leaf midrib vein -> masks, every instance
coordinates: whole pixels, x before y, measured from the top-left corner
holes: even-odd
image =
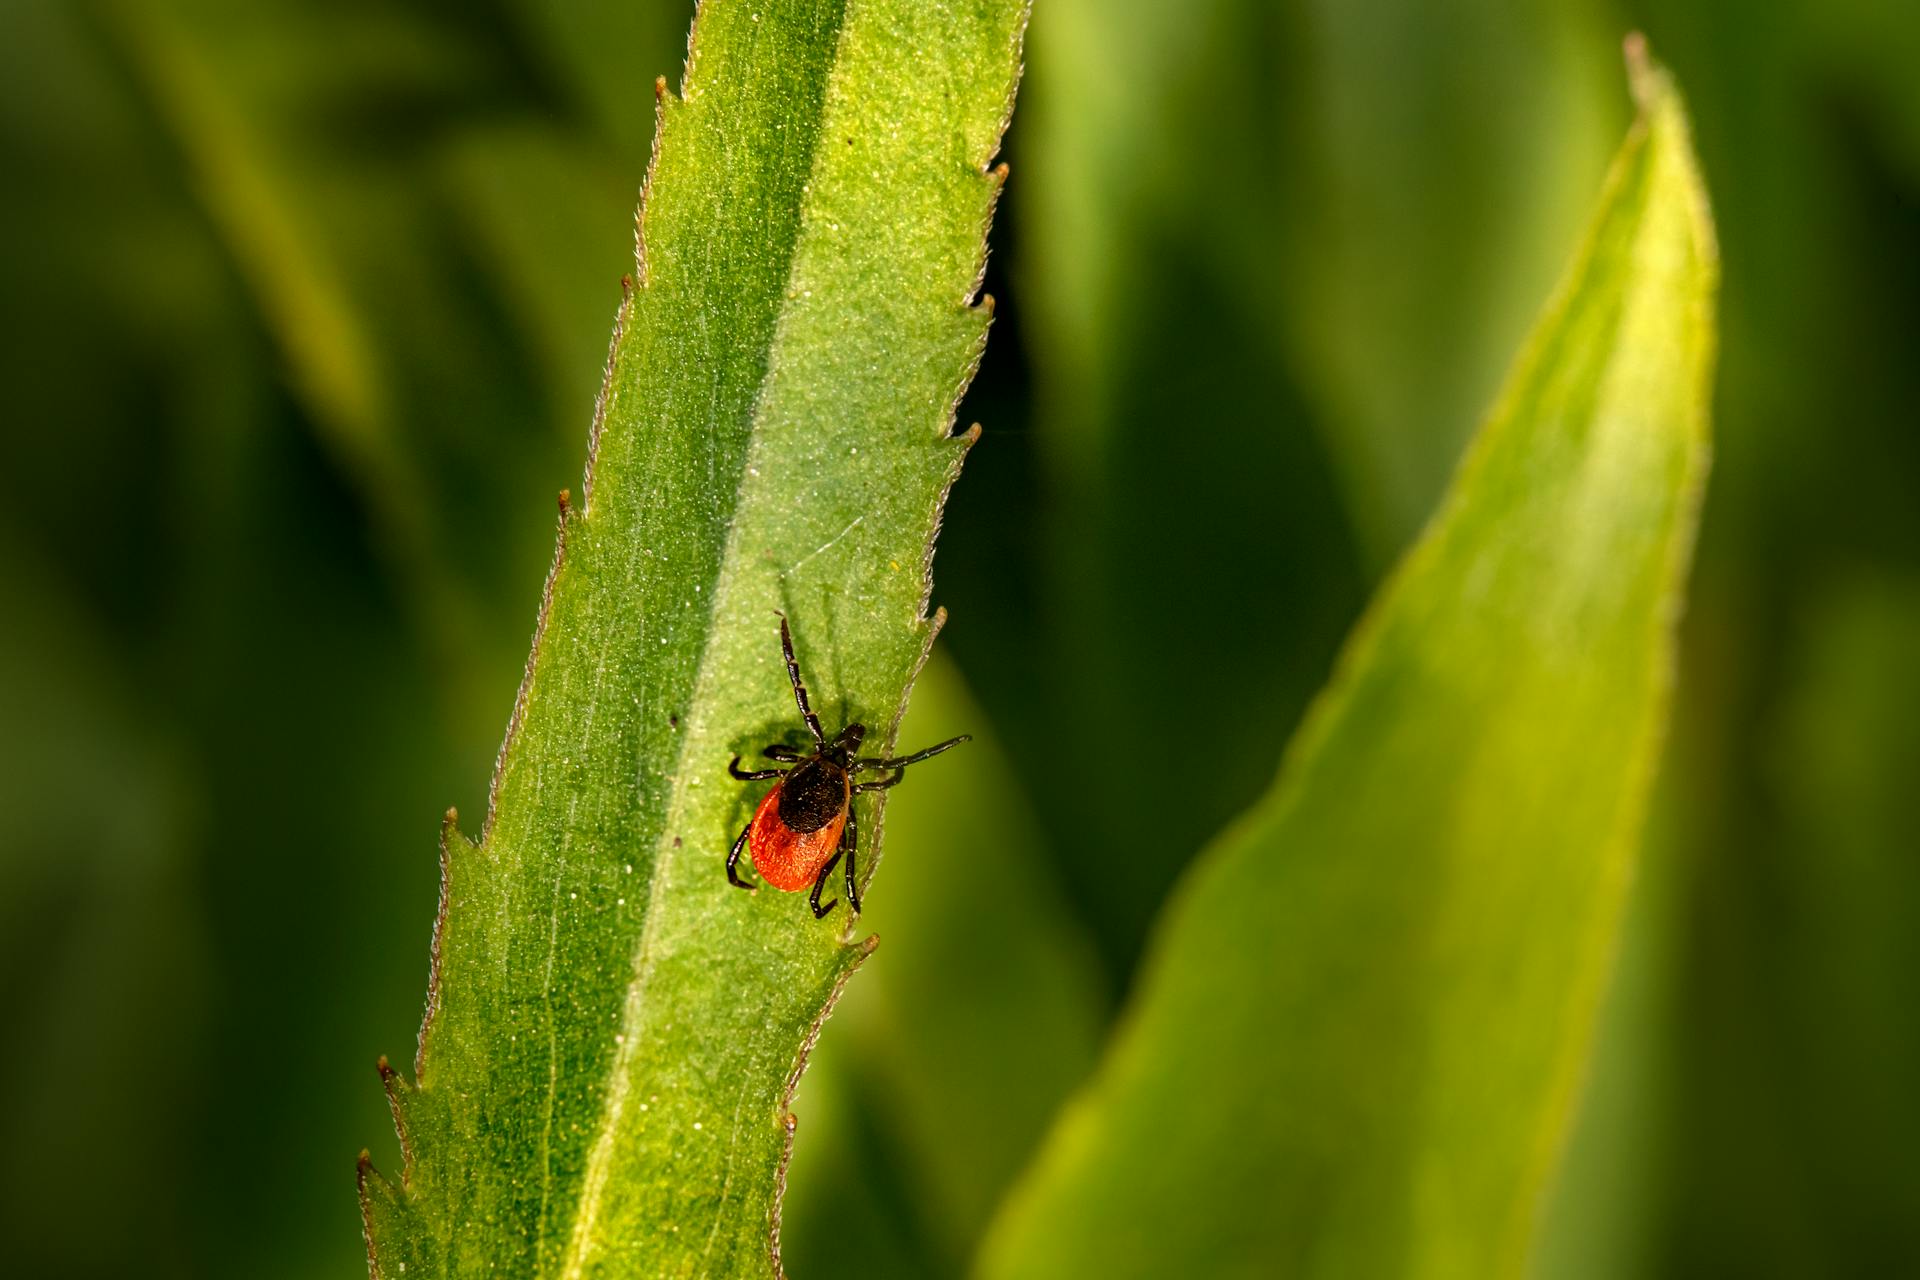
[[[690,791],[685,782],[689,750],[703,732],[682,734],[674,759],[673,796],[666,823],[661,828],[646,889],[646,917],[631,962],[632,973],[622,1014],[621,1032],[608,1073],[601,1124],[587,1163],[561,1272],[563,1280],[581,1280],[595,1247],[601,1200],[641,1038],[638,1033],[655,964],[663,881],[672,853],[672,834],[680,824]],[[762,433],[766,390],[778,369],[788,315],[794,269],[807,233],[825,122],[831,91],[823,88],[809,144],[809,182],[803,184],[797,199],[796,228],[788,253],[778,315],[773,324],[749,419],[753,426],[734,483],[730,516],[736,515],[753,470],[752,459]],[[739,562],[740,522],[731,518],[712,590],[706,594],[708,626],[703,630],[701,657],[693,685],[692,706],[704,707],[713,681],[711,666],[717,622],[725,613],[728,567]],[[729,1147],[728,1171],[714,1206],[708,1249],[725,1208],[737,1141]],[[825,75],[830,84],[841,63],[840,46],[846,35],[845,5],[836,14],[835,47]],[[707,468],[711,480],[716,450],[707,450]],[[688,730],[705,729],[705,724],[689,723]],[[542,1179],[550,1187],[550,1171]]]

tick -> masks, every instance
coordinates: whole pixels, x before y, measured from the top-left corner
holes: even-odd
[[[819,896],[844,854],[844,886],[851,914],[860,913],[856,871],[857,823],[852,798],[861,793],[888,789],[900,783],[906,768],[969,740],[971,735],[961,735],[915,753],[895,758],[857,755],[867,729],[861,723],[850,723],[829,742],[808,702],[786,617],[780,614],[781,646],[796,702],[814,746],[811,753],[777,743],[764,748],[765,757],[792,767],[743,770],[737,754],[728,766],[731,776],[743,782],[778,778],[732,846],[726,864],[729,883],[746,890],[755,887],[737,872],[743,851],[751,851],[753,865],[771,887],[796,892],[811,884],[810,905],[815,918],[824,918],[837,903],[837,899],[822,904]],[[885,775],[865,782],[854,781],[857,774],[878,770]]]

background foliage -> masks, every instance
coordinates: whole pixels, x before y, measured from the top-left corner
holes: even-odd
[[[1653,835],[1571,1160],[1548,1212],[1546,1275],[1869,1275],[1919,1251],[1920,869],[1911,858],[1920,639],[1920,364],[1920,18],[1899,4],[1494,4],[1040,0],[991,273],[1000,322],[964,416],[988,428],[951,503],[934,576],[954,619],[904,736],[989,730],[978,755],[900,792],[869,922],[887,940],[836,1020],[805,1087],[786,1232],[793,1274],[954,1275],[1060,1096],[1084,1076],[1169,885],[1203,843],[1256,796],[1359,605],[1425,516],[1574,240],[1628,114],[1617,37],[1639,25],[1687,88],[1724,252],[1715,467]],[[9,1046],[0,1074],[0,1246],[26,1275],[348,1276],[362,1267],[351,1161],[360,1144],[397,1163],[372,1058],[410,1044],[420,1013],[440,811],[478,812],[551,546],[553,491],[576,481],[652,124],[651,79],[680,65],[685,4],[16,0],[0,11],[0,336],[0,1002]],[[1173,787],[1112,787],[1169,749],[1199,762]]]

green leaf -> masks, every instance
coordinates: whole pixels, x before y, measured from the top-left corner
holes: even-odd
[[[1627,890],[1667,705],[1675,625],[1705,470],[1716,253],[1682,108],[1665,75],[1637,62],[1642,114],[1619,155],[1589,236],[1427,532],[1380,593],[1297,739],[1274,790],[1206,855],[1171,906],[1137,997],[1096,1080],[1066,1113],[984,1248],[984,1276],[1514,1275],[1522,1271],[1579,1084]]]
[[[863,720],[886,747],[936,627],[925,618],[931,538],[967,441],[948,435],[955,405],[983,345],[989,309],[975,304],[987,223],[1003,172],[987,170],[1011,106],[1025,15],[1021,0],[945,5],[710,1],[699,10],[681,95],[666,95],[643,210],[637,283],[623,306],[580,501],[562,505],[561,542],[478,844],[447,825],[433,980],[413,1086],[386,1072],[406,1159],[397,1181],[362,1166],[363,1203],[374,1275],[638,1276],[759,1274],[777,1266],[778,1179],[788,1145],[788,1098],[833,995],[863,955],[844,910],[816,922],[802,898],[729,888],[722,859],[760,793],[726,777],[727,758],[797,732],[773,611],[788,613],[816,708],[829,720]],[[871,876],[881,813],[861,800],[862,870]]]

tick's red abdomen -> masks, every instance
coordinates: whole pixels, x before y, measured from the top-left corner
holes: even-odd
[[[779,800],[784,782],[775,785],[758,806],[751,825],[748,844],[754,866],[766,883],[783,891],[797,891],[810,888],[838,846],[845,823],[845,810],[818,830],[802,833],[793,831],[779,816]]]

